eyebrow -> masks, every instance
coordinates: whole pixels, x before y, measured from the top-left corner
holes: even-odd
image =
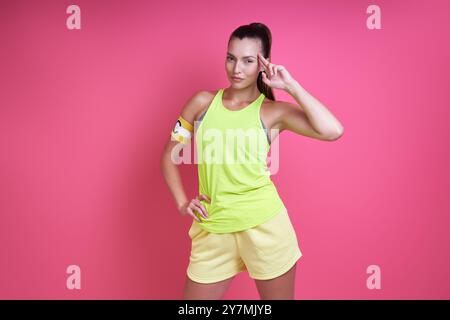
[[[251,56],[245,56],[242,58],[255,58],[257,57]],[[234,55],[228,52],[227,54],[233,57],[236,57]]]

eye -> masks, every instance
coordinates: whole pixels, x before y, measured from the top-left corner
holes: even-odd
[[[246,62],[253,63],[253,61],[251,60],[249,60]]]
[[[227,60],[234,59],[231,57],[227,57]]]

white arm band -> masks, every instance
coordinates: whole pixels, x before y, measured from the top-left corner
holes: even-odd
[[[184,144],[189,142],[191,138],[192,134],[194,130],[193,126],[190,123],[180,116],[176,122],[171,134],[172,140],[173,141],[177,141]]]

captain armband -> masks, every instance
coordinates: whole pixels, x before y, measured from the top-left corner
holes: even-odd
[[[191,140],[192,134],[194,130],[193,126],[181,116],[179,116],[171,133],[171,140],[173,141],[177,141],[183,144],[187,143]]]

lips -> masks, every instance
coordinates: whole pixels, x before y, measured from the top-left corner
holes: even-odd
[[[237,80],[243,80],[243,78],[236,77],[232,77],[232,79]]]

